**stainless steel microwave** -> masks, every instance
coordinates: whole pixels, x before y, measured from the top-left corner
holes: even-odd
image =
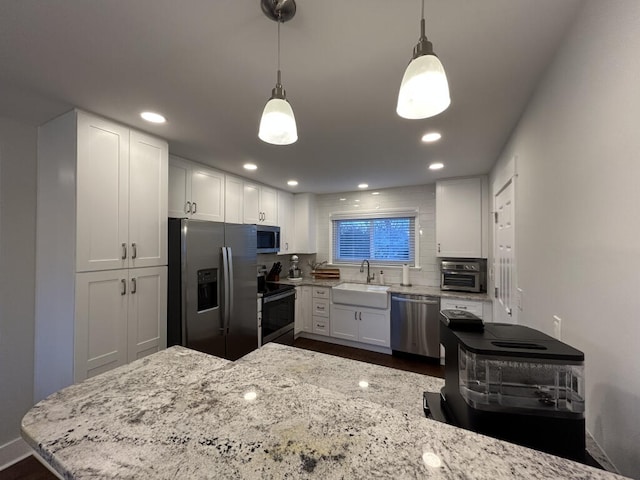
[[[257,225],[257,253],[278,253],[280,250],[280,227],[274,226]]]

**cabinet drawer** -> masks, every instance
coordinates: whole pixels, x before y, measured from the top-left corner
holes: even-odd
[[[312,294],[313,298],[329,299],[330,297],[330,288],[322,287],[312,287]]]
[[[313,305],[312,310],[312,315],[317,316],[325,317],[329,317],[330,307],[330,302],[327,300],[323,300],[314,298],[312,304]]]
[[[312,318],[312,332],[318,334],[329,335],[330,328],[329,326],[329,322],[328,318],[318,316],[314,315]]]
[[[440,306],[441,310],[450,309],[462,310],[467,311],[475,315],[480,318],[483,318],[483,305],[481,301],[463,300],[447,298],[441,298],[441,302]]]

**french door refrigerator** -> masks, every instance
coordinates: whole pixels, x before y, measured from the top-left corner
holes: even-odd
[[[167,328],[168,346],[179,345],[234,361],[258,347],[257,295],[257,261],[256,226],[220,223],[185,219],[169,218],[168,297],[168,313]]]

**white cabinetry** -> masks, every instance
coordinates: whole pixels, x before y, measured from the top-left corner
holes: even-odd
[[[331,289],[327,287],[312,287],[312,307],[311,311],[312,315],[312,332],[317,334],[326,335],[330,335],[330,309],[331,311],[330,295]]]
[[[488,252],[488,186],[486,177],[474,177],[437,181],[436,186],[436,251],[438,257],[469,258],[487,258]]]
[[[244,223],[243,218],[244,192],[243,194],[244,181],[239,178],[225,175],[225,217],[224,222],[229,223],[240,224]]]
[[[277,191],[271,188],[247,182],[244,182],[244,203],[243,207],[244,215],[244,223],[251,224],[278,225],[277,212]]]
[[[165,267],[151,267],[147,268],[112,270],[78,273],[76,277],[76,307],[74,380],[78,382],[158,351],[166,345],[166,301],[167,273]]]
[[[338,338],[386,347],[390,346],[390,323],[389,310],[383,310],[334,304],[331,311],[331,336]]]
[[[278,220],[280,228],[280,254],[289,254],[294,253],[294,198],[293,194],[279,190],[277,193],[278,197],[277,203],[278,209]]]
[[[147,291],[150,280],[142,273],[157,269],[155,283],[164,275],[166,285],[167,240],[168,150],[167,142],[93,115],[74,110],[41,126],[38,132],[38,177],[36,267],[36,284],[34,397],[38,400],[74,382],[132,359],[134,326],[136,331],[139,356],[166,347],[166,317],[159,323],[166,300],[166,288],[158,288],[153,309],[145,302],[136,306],[126,305],[124,318],[121,301],[107,295],[123,278],[128,283],[135,278],[140,291]],[[93,286],[86,285],[89,297],[82,297],[85,280],[95,275],[101,279]],[[117,272],[118,279],[106,280]],[[153,322],[156,332],[151,333]]]
[[[294,227],[295,231],[294,252],[303,254],[317,253],[316,242],[316,202],[314,194],[296,194],[294,197]]]
[[[195,219],[221,222],[225,221],[225,177],[223,173],[171,155],[169,174],[169,216],[179,218],[187,217]]]
[[[312,315],[311,311],[312,303],[312,287],[306,286],[296,287],[296,299],[295,322],[294,333],[307,332],[311,333],[313,331],[312,322]]]

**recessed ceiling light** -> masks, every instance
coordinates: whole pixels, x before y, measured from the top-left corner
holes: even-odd
[[[257,170],[257,165],[256,165],[252,163],[247,163],[243,165],[243,168],[247,170],[253,171]]]
[[[443,168],[444,166],[444,164],[439,162],[436,162],[429,165],[429,169],[434,170],[438,170]]]
[[[378,195],[381,193],[379,192],[372,192],[371,195]]]
[[[286,183],[290,186],[296,186],[298,185],[298,181],[296,180],[290,180]]]
[[[441,139],[441,134],[437,132],[431,132],[424,134],[422,138],[422,141],[426,143],[434,142],[440,139]]]
[[[354,200],[356,203],[360,202],[360,199],[356,199]]]
[[[365,183],[362,183],[358,185],[358,188],[363,189],[369,188],[368,187],[369,185]]]
[[[145,111],[140,114],[141,118],[142,118],[147,121],[152,123],[161,124],[166,122],[166,118],[162,115],[154,112]]]
[[[343,197],[338,199],[341,201],[345,201],[347,199]]]

